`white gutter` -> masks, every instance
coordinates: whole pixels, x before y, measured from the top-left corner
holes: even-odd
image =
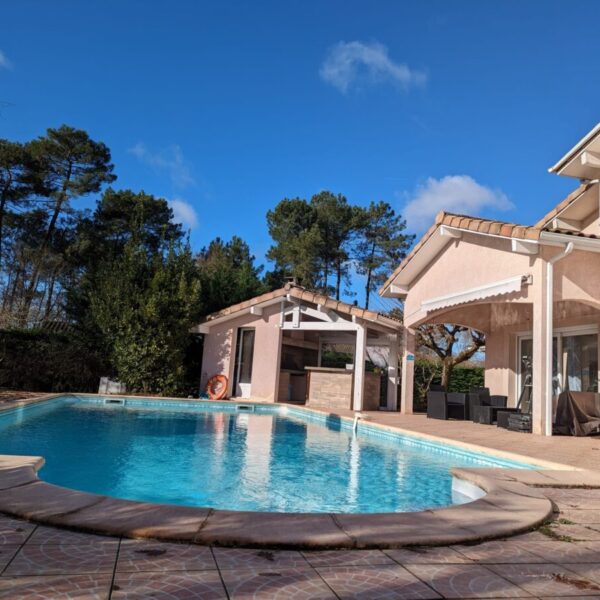
[[[546,415],[544,435],[548,436],[552,436],[553,416],[553,285],[554,265],[572,252],[575,244],[571,241],[566,244],[563,251],[549,259],[546,264],[546,337],[545,354],[544,359],[547,379],[546,384],[546,396],[545,401]]]
[[[576,233],[570,234],[543,231],[540,236],[540,240],[543,245],[552,246],[558,246],[563,247],[567,244],[572,243],[575,249],[592,252],[600,252],[600,238],[579,237]]]
[[[584,149],[584,148],[600,131],[600,123],[599,123],[574,146],[555,164],[548,169],[548,173],[557,173],[565,167],[568,162],[573,159],[576,154]]]

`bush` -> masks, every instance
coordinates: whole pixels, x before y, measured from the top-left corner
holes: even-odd
[[[107,367],[98,355],[86,348],[73,333],[57,333],[40,330],[0,330],[0,387],[17,390],[48,392],[97,392],[100,376],[105,375]]]
[[[431,384],[441,384],[441,379],[442,367],[441,363],[434,361],[422,359],[418,359],[415,363],[414,394],[414,407],[416,411],[425,411],[427,406],[426,399],[427,392]],[[448,391],[467,393],[472,387],[484,386],[484,369],[480,367],[464,366],[458,365],[452,372]]]

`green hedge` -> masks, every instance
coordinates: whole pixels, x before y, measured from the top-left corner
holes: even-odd
[[[100,376],[107,374],[105,365],[100,357],[81,344],[74,334],[49,332],[42,330],[0,330],[0,387],[17,390],[52,392],[67,392],[71,391],[88,392],[97,392]]]
[[[430,383],[435,384],[440,384],[442,368],[441,363],[422,359],[415,362],[414,401],[415,410],[426,410],[426,394]],[[484,369],[480,367],[459,366],[454,369],[452,373],[448,391],[453,392],[460,392],[467,393],[472,387],[484,386]]]

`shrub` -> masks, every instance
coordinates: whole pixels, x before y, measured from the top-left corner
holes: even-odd
[[[414,394],[414,404],[415,410],[420,411],[426,410],[426,395],[430,384],[441,384],[442,366],[440,362],[423,359],[417,359],[415,363]],[[467,393],[472,387],[484,386],[484,369],[480,367],[466,366],[458,365],[452,372],[451,378],[448,391],[453,392],[460,392]]]
[[[105,375],[106,366],[98,355],[83,345],[76,335],[71,333],[57,333],[40,330],[14,330],[0,330],[0,387],[18,390],[50,392],[97,392],[100,375]]]

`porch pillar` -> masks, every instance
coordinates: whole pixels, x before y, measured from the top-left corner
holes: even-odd
[[[405,328],[403,332],[402,349],[402,370],[401,393],[401,412],[407,414],[413,414],[414,367],[415,333],[413,329]]]
[[[552,416],[547,414],[548,398],[552,393],[552,325],[549,321],[550,314],[548,310],[546,261],[540,258],[533,287],[533,341],[532,374],[532,432],[541,435],[551,435],[551,425],[548,431],[547,422],[548,417],[552,420]]]
[[[366,328],[359,324],[356,334],[356,341],[354,361],[353,398],[353,410],[358,411],[362,410],[363,402],[365,374],[366,345],[367,335]]]
[[[387,384],[387,409],[391,411],[397,411],[398,393],[398,334],[389,335],[388,379]]]

